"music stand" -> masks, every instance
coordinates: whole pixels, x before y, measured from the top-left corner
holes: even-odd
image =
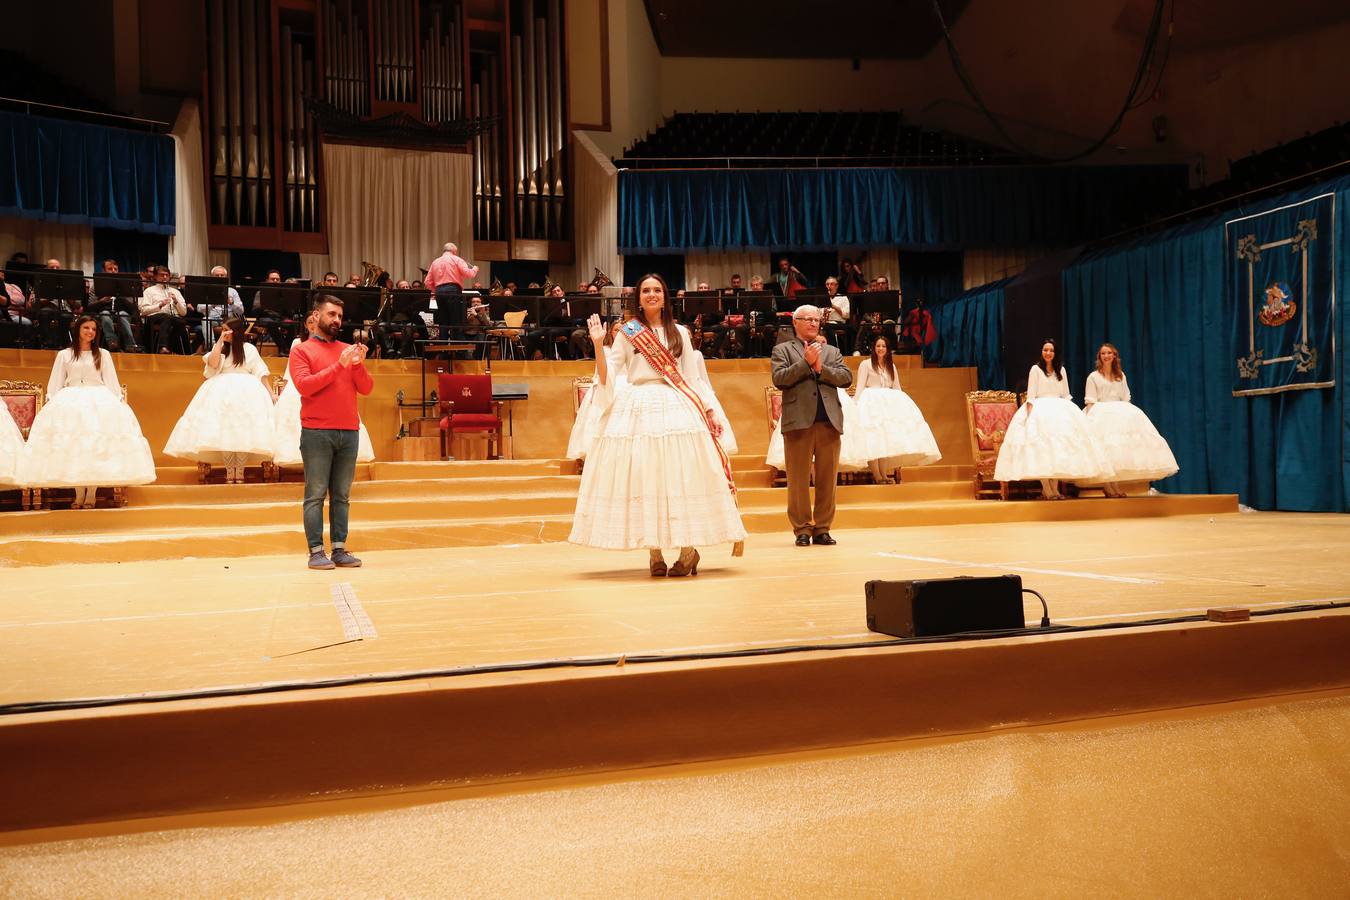
[[[539,305],[537,322],[544,326],[552,319],[570,318],[564,316],[562,311],[565,298],[550,296],[539,297]]]
[[[683,299],[679,317],[687,324],[699,315],[714,316],[721,314],[721,296],[713,292],[710,297],[708,292],[697,292],[692,297],[688,292]]]
[[[39,306],[55,306],[57,301],[77,302],[81,308],[87,299],[87,292],[84,273],[79,270],[60,270],[44,269],[34,274],[35,291]]]
[[[430,297],[425,290],[413,289],[396,289],[390,292],[390,303],[385,315],[390,317],[401,314],[409,318],[416,316],[423,311],[429,311]]]
[[[885,291],[870,291],[857,295],[857,316],[860,321],[873,312],[880,313],[883,321],[889,319],[899,321],[900,303],[899,291],[894,290]]]
[[[584,321],[592,315],[603,315],[604,298],[596,294],[574,294],[567,297],[572,317]]]
[[[377,318],[381,299],[381,290],[377,287],[342,288],[329,286],[322,286],[311,290],[315,300],[320,296],[332,296],[343,301],[344,323],[361,323]]]
[[[299,285],[281,284],[264,284],[260,287],[258,303],[260,310],[278,313],[284,318],[299,319],[303,321],[309,299],[310,289]]]
[[[776,317],[775,301],[772,295],[767,292],[751,292],[747,291],[741,293],[734,301],[737,307],[737,311],[742,314],[747,314],[755,313],[761,316],[771,319]]]
[[[109,298],[113,311],[134,315],[139,311],[134,298],[142,296],[144,291],[144,284],[139,273],[96,273],[93,277],[94,294],[101,300],[90,306],[101,307],[102,298]]]
[[[30,292],[32,287],[34,278],[39,272],[47,271],[43,265],[31,263],[8,262],[3,267],[6,274],[6,281],[19,287],[26,294]]]
[[[210,307],[220,307],[219,319],[225,319],[229,301],[228,294],[228,278],[211,276],[187,276],[182,291],[185,301],[199,309],[208,320],[212,319]],[[99,277],[95,276],[96,293],[100,293],[98,289]]]
[[[513,312],[526,311],[528,321],[530,306],[524,299],[514,295],[509,297],[495,296],[489,296],[488,302],[490,317],[493,321],[504,321],[505,312]]]

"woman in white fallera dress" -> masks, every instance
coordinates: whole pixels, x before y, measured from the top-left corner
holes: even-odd
[[[1040,361],[1029,370],[1026,401],[1010,422],[998,456],[994,476],[998,481],[1041,480],[1044,499],[1063,499],[1059,484],[1061,480],[1099,482],[1113,479],[1113,472],[1104,450],[1094,435],[1083,411],[1073,403],[1068,386],[1068,373],[1059,362],[1055,341],[1048,339],[1042,344]]]
[[[272,410],[273,436],[273,451],[272,462],[279,466],[302,466],[303,462],[300,451],[300,441],[302,428],[301,415],[301,397],[289,375],[287,367],[285,384]],[[358,463],[374,461],[375,457],[372,444],[367,429],[358,417]],[[305,323],[306,334],[312,335],[315,329],[315,314],[311,312]],[[295,338],[291,345],[292,352],[301,342],[301,338]]]
[[[94,507],[97,487],[135,485],[153,482],[156,476],[152,453],[133,411],[123,400],[111,355],[98,346],[99,325],[93,317],[81,316],[74,324],[72,345],[57,354],[47,388],[47,400],[35,418],[22,454],[17,479],[22,486],[34,488],[75,487],[74,509]]]
[[[1088,420],[1093,432],[1103,447],[1114,470],[1114,480],[1102,483],[1108,497],[1122,497],[1126,494],[1120,487],[1120,482],[1160,480],[1177,472],[1179,467],[1169,446],[1142,410],[1132,404],[1128,383],[1122,369],[1118,351],[1111,343],[1104,343],[1098,351],[1096,370],[1089,375],[1086,383],[1085,400]]]
[[[867,440],[869,463],[873,479],[879,483],[894,483],[893,472],[902,466],[929,465],[942,459],[940,451],[930,428],[916,404],[901,388],[898,374],[895,368],[889,338],[883,335],[873,342],[871,356],[861,363],[856,376],[854,400],[858,408],[860,422]]]
[[[18,475],[20,459],[24,446],[23,436],[7,404],[0,400],[0,485],[9,486],[19,486]]]
[[[844,428],[840,440],[840,455],[837,469],[841,472],[860,472],[868,469],[868,443],[860,418],[855,398],[849,395],[846,389],[836,388],[843,418]],[[774,423],[766,453],[766,466],[782,471],[786,471],[784,443],[781,432],[781,420]],[[823,332],[816,337],[816,343],[825,344],[827,340]]]
[[[604,549],[649,549],[649,572],[654,576],[696,575],[699,557],[695,546],[742,542],[746,535],[714,435],[717,427],[707,385],[699,379],[688,331],[674,321],[664,280],[649,274],[638,282],[639,319],[626,327],[646,329],[676,360],[681,378],[696,391],[701,409],[670,385],[622,332],[614,343],[615,370],[625,373],[628,385],[616,393],[603,346],[604,328],[597,315],[588,322],[599,374],[595,401],[605,410],[584,468],[569,542]],[[662,554],[662,547],[680,547],[680,557],[668,570]]]
[[[273,403],[267,382],[269,371],[256,348],[245,339],[246,322],[240,318],[225,323],[216,342],[204,358],[203,383],[174,427],[164,450],[168,455],[226,467],[226,483],[243,483],[245,465],[271,459],[273,454]]]

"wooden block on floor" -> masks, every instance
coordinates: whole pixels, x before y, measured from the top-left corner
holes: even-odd
[[[466,434],[452,435],[450,454],[455,460],[488,460],[488,442],[485,435]]]
[[[432,461],[440,459],[440,436],[406,436],[398,441],[400,449],[400,458],[404,461]]]

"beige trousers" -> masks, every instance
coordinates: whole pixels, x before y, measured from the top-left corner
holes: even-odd
[[[836,486],[841,434],[827,422],[817,422],[808,428],[783,433],[788,496],[788,517],[795,535],[813,535],[830,531],[836,508]],[[815,488],[814,508],[810,496],[810,483],[814,474]]]

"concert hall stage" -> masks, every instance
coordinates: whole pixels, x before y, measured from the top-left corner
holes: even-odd
[[[219,815],[303,820],[365,802],[394,806],[537,791],[581,777],[617,783],[694,764],[714,765],[885,745],[906,753],[938,737],[961,744],[1009,732],[1262,699],[1283,704],[1291,694],[1350,691],[1344,648],[1350,635],[1350,580],[1342,561],[1348,517],[1240,512],[1234,496],[1142,496],[1062,502],[973,500],[961,395],[974,385],[970,370],[907,370],[902,377],[938,433],[943,463],[906,472],[899,486],[844,485],[834,548],[792,546],[784,495],[763,464],[765,360],[709,364],[744,450],[732,460],[750,538],[743,558],[706,548],[697,578],[652,580],[643,554],[593,551],[564,544],[579,478],[555,448],[570,425],[572,364],[526,364],[500,377],[531,383],[531,399],[516,411],[517,444],[538,456],[493,462],[378,462],[361,468],[353,496],[351,545],[367,564],[358,570],[306,571],[299,522],[300,484],[196,485],[194,470],[161,458],[158,483],[128,490],[125,509],[0,512],[0,760],[0,846],[218,822]],[[1046,595],[1055,627],[1045,634],[898,645],[864,627],[864,581],[1009,573]],[[200,376],[193,360],[128,359],[131,398],[156,448]],[[389,400],[417,374],[391,361],[363,409],[382,458],[395,446]],[[1198,620],[1213,606],[1250,607],[1252,621],[1220,624]],[[1027,624],[1039,622],[1039,604],[1027,602]]]

